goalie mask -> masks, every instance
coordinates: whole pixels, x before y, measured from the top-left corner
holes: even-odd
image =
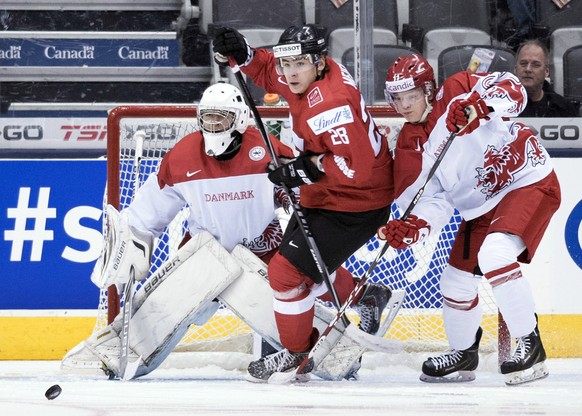
[[[273,47],[274,56],[277,64],[276,66],[277,72],[283,76],[285,71],[291,64],[294,70],[311,70],[313,66],[318,66],[327,54],[327,43],[325,39],[325,35],[327,31],[325,27],[313,24],[309,24],[301,27],[292,26],[285,30],[282,34],[277,45]],[[307,61],[310,65],[293,65],[295,61]]]
[[[432,103],[436,86],[435,78],[433,69],[425,58],[416,54],[399,57],[394,62],[388,69],[386,78],[385,89],[385,95],[387,103],[391,106],[395,108],[397,100],[397,94],[407,91],[413,90],[421,87],[427,107],[420,121],[424,122],[432,109]]]
[[[247,130],[249,119],[249,110],[239,89],[232,85],[224,83],[219,83],[211,86],[205,90],[198,106],[198,122],[204,137],[205,150],[208,155],[216,157],[236,149],[240,146],[242,135]]]

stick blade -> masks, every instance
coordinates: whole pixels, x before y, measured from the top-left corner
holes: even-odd
[[[123,373],[120,378],[124,381],[127,381],[133,379],[136,375],[139,368],[142,358],[140,355],[136,360],[132,361],[128,360]]]

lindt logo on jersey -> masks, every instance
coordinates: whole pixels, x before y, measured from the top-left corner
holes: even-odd
[[[348,124],[355,121],[349,105],[343,106],[328,110],[318,115],[307,120],[308,124],[315,134],[320,134],[342,125]]]
[[[124,46],[119,48],[118,52],[118,56],[122,59],[127,60],[154,60],[152,59],[168,60],[169,58],[168,53],[170,48],[166,46],[158,46],[156,49],[152,50],[132,49],[128,46]]]
[[[273,46],[274,57],[277,58],[288,56],[299,55],[301,55],[301,44],[290,44],[286,45]]]
[[[95,46],[84,45],[81,49],[59,49],[54,46],[49,46],[45,48],[44,53],[45,57],[49,59],[65,60],[88,59],[94,59]]]
[[[396,93],[409,90],[414,88],[414,82],[412,78],[406,78],[401,80],[395,79],[394,81],[386,82],[386,90],[390,93]]]
[[[0,49],[0,59],[21,59],[21,46],[16,46],[12,45],[9,49],[5,50]]]

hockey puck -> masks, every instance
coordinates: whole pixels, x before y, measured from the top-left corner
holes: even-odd
[[[62,390],[62,388],[57,384],[56,384],[52,386],[45,392],[45,396],[48,400],[52,400],[56,398],[61,394]]]

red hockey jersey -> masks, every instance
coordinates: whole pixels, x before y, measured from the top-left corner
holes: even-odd
[[[265,49],[257,49],[250,64],[240,69],[258,85],[270,92],[282,95],[289,104],[294,144],[301,153],[324,154],[322,162],[326,174],[316,184],[301,186],[301,205],[310,208],[318,208],[337,211],[360,212],[377,209],[388,206],[393,200],[392,160],[388,147],[387,141],[379,132],[352,77],[346,69],[328,57],[325,62],[329,70],[322,79],[311,84],[305,93],[299,95],[291,92],[283,77],[277,74],[273,54]]]

